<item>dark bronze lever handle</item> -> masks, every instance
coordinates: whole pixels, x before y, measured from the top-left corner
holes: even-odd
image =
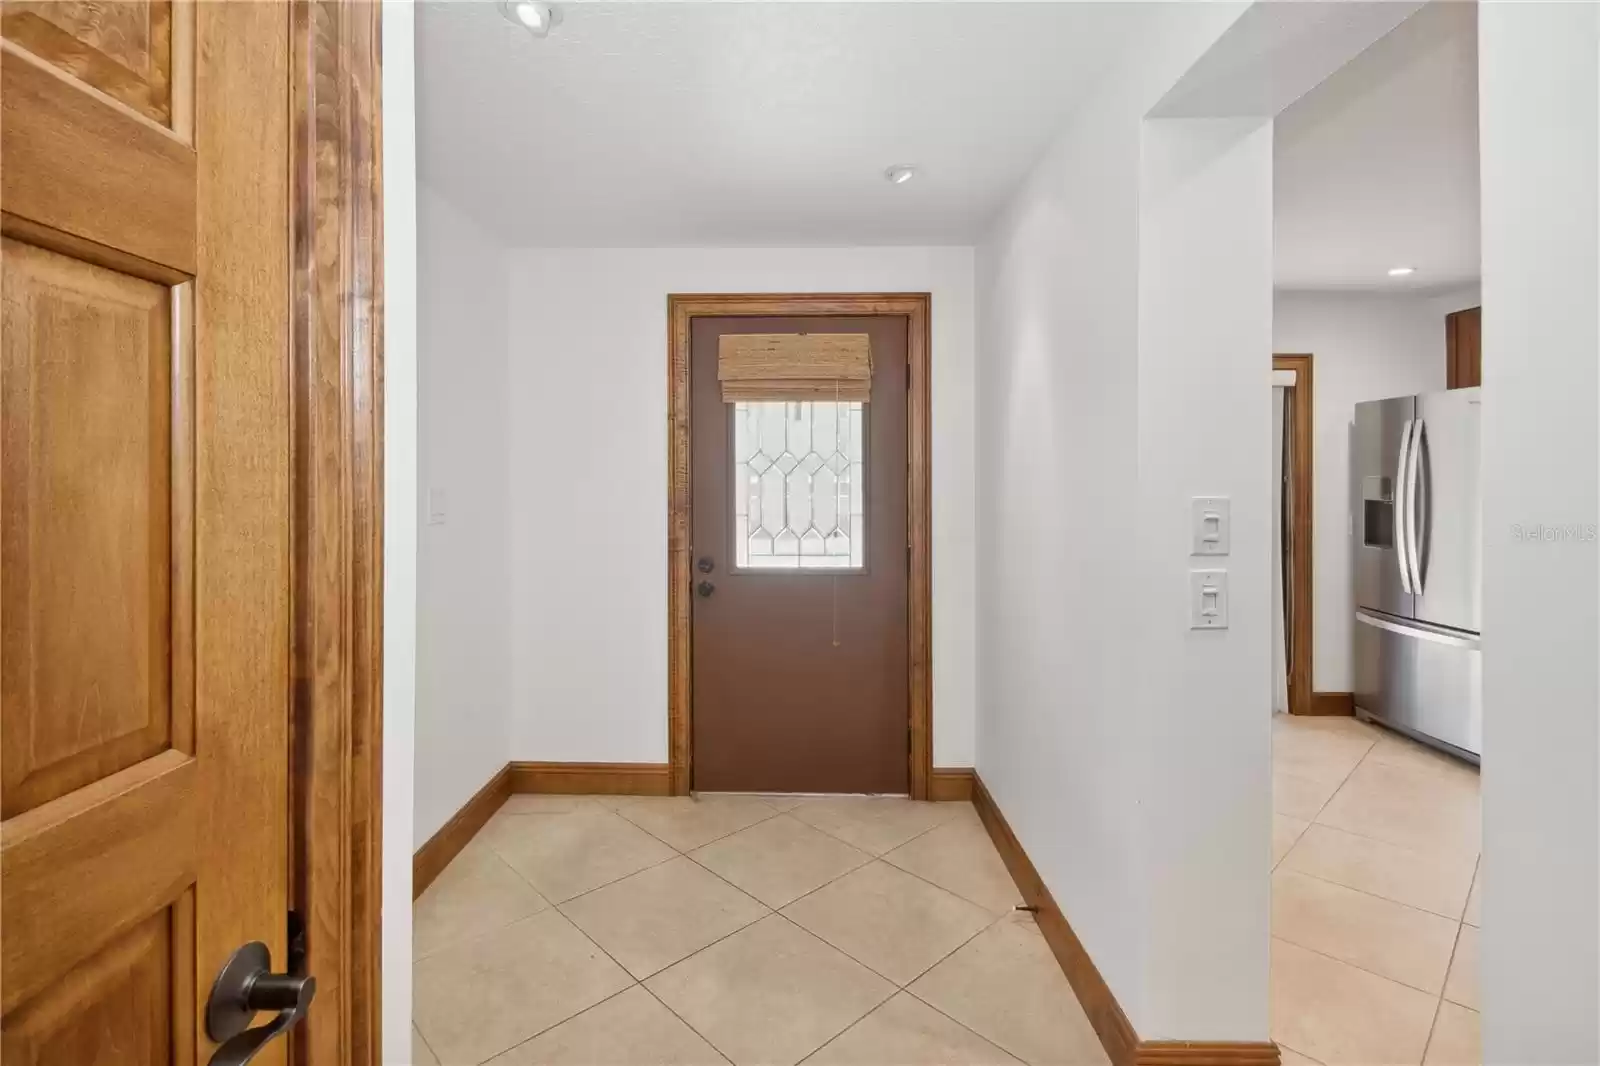
[[[206,1030],[209,1037],[221,1044],[210,1059],[210,1066],[244,1066],[254,1058],[263,1046],[295,1026],[305,1014],[315,995],[316,983],[313,977],[271,973],[270,950],[262,942],[251,942],[238,949],[220,971],[207,1001]],[[248,1028],[258,1011],[278,1011],[276,1018],[263,1026]]]
[[[702,580],[696,587],[697,594],[703,598],[709,598],[715,590],[715,585],[709,581]]]

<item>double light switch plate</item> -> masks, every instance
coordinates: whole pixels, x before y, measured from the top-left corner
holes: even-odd
[[[1224,629],[1228,627],[1227,596],[1227,570],[1218,568],[1189,570],[1190,629]],[[1226,556],[1230,549],[1230,502],[1227,497],[1207,496],[1192,498],[1191,505],[1192,556]]]

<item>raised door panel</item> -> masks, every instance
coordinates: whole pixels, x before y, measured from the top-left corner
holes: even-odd
[[[7,500],[0,535],[0,688],[7,710],[0,722],[0,808],[7,819],[147,758],[192,735],[190,700],[172,682],[190,675],[191,648],[173,636],[175,615],[173,570],[187,571],[192,546],[173,542],[173,508],[191,489],[173,482],[173,435],[192,432],[184,406],[175,423],[173,382],[186,379],[181,366],[175,374],[171,289],[13,241],[5,241],[0,326],[0,408],[5,418],[0,460]]]
[[[64,72],[164,125],[170,124],[173,108],[174,5],[168,0],[7,0],[0,4],[0,33]]]
[[[0,42],[0,213],[7,233],[147,277],[174,282],[196,273],[197,217],[197,157],[193,148],[174,132],[118,104],[7,38]]]
[[[193,1060],[186,1052],[175,1052],[174,1030],[193,1016],[193,989],[184,977],[183,955],[192,952],[193,900],[187,894],[172,906],[156,912],[75,968],[69,975],[7,1019],[0,1046],[6,1066],[164,1066],[175,1061]]]

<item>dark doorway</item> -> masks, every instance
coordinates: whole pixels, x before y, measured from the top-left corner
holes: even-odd
[[[779,317],[698,317],[692,320],[690,344],[693,435],[690,449],[692,582],[691,723],[696,791],[908,793],[909,703],[908,318],[903,315]],[[822,398],[773,402],[726,402],[718,374],[719,341],[726,334],[856,334],[870,338],[872,394],[867,402]]]

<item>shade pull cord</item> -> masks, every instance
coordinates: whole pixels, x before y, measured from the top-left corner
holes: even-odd
[[[832,646],[838,649],[841,645],[839,630],[839,608],[838,604],[839,590],[839,576],[835,574],[831,576],[832,590]],[[836,376],[835,381],[835,419],[836,449],[838,436],[837,422],[840,400],[840,381]],[[837,507],[837,488],[835,503]]]

